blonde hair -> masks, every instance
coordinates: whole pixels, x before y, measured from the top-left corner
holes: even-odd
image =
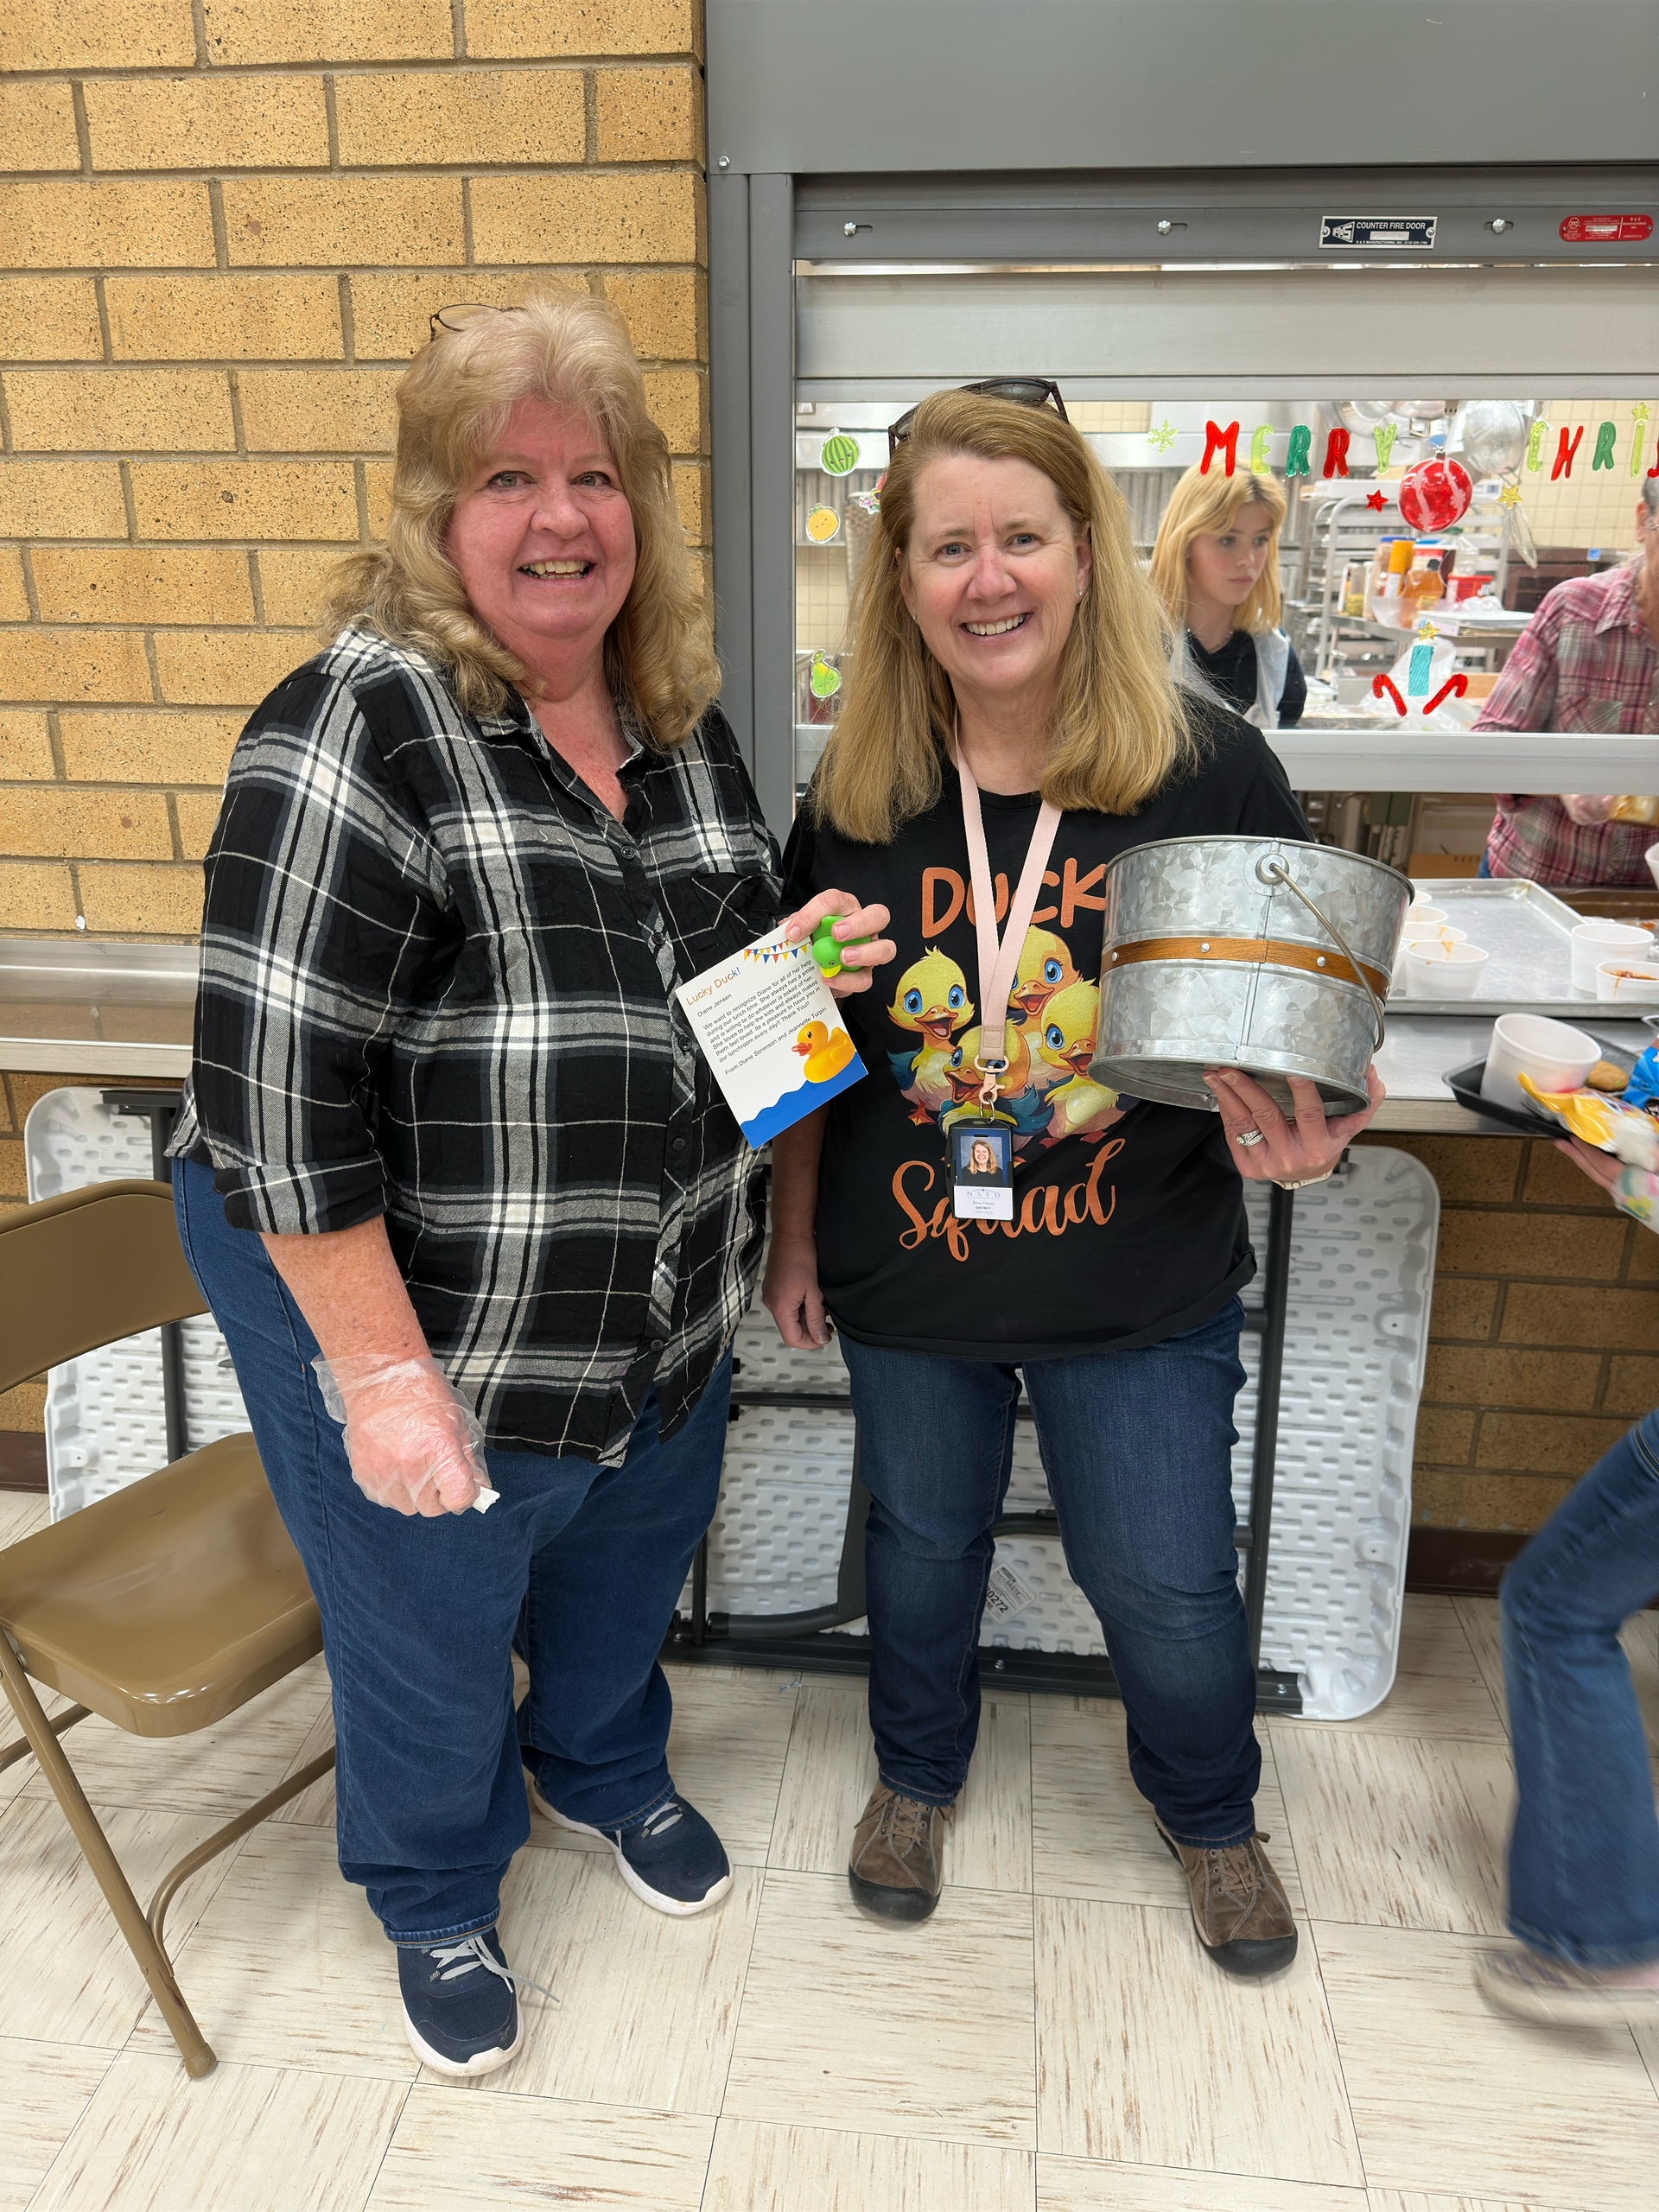
[[[938,800],[945,734],[954,727],[955,698],[948,676],[927,647],[900,594],[923,468],[950,454],[1024,461],[1049,480],[1077,537],[1091,542],[1091,582],[1077,607],[1060,662],[1052,744],[1042,776],[1042,796],[1063,809],[1130,815],[1194,754],[1170,664],[1165,623],[1136,563],[1124,502],[1083,437],[1052,410],[950,390],[923,401],[882,481],[874,543],[861,567],[849,607],[843,704],[813,790],[817,812],[849,839],[880,845]]]
[[[516,404],[531,398],[580,411],[604,432],[632,517],[636,544],[635,575],[604,641],[606,678],[645,736],[664,748],[682,743],[718,690],[719,677],[701,591],[684,550],[664,436],[648,414],[644,383],[620,315],[607,302],[588,294],[551,289],[533,294],[509,310],[481,313],[422,348],[397,389],[398,424],[386,546],[349,557],[333,575],[326,618],[333,628],[364,620],[391,641],[423,652],[447,671],[461,707],[470,711],[498,712],[526,671],[474,614],[442,539],[466,478],[488,453]]]
[[[1192,541],[1199,534],[1219,533],[1231,527],[1243,510],[1250,504],[1264,506],[1272,519],[1268,559],[1251,594],[1233,613],[1231,628],[1259,635],[1274,628],[1283,608],[1278,554],[1280,532],[1287,511],[1286,493],[1273,476],[1238,473],[1230,477],[1216,467],[1206,475],[1195,464],[1178,481],[1160,524],[1149,569],[1152,585],[1170,617],[1180,627],[1185,624],[1189,582],[1186,562]]]

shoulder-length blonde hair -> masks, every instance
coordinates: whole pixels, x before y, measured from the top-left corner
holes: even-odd
[[[1268,557],[1254,590],[1233,613],[1232,628],[1259,635],[1276,626],[1282,609],[1278,538],[1287,510],[1286,493],[1274,477],[1240,472],[1230,477],[1216,467],[1206,475],[1195,464],[1178,480],[1159,526],[1149,570],[1152,584],[1166,612],[1178,627],[1185,626],[1188,588],[1187,558],[1193,538],[1203,533],[1221,533],[1233,527],[1244,507],[1259,504],[1269,514],[1271,531]]]
[[[720,686],[702,593],[685,553],[664,436],[648,413],[644,382],[620,315],[608,302],[586,293],[547,289],[505,311],[483,311],[423,348],[397,388],[398,424],[386,546],[349,557],[334,575],[326,618],[334,626],[364,620],[390,640],[423,651],[445,669],[463,709],[498,712],[526,671],[475,615],[442,542],[458,495],[520,401],[532,398],[581,411],[604,431],[633,518],[637,566],[629,591],[604,640],[606,677],[646,738],[666,748],[683,742]]]
[[[848,624],[844,702],[813,789],[818,815],[850,840],[880,845],[938,799],[945,739],[956,718],[952,686],[906,607],[899,587],[915,518],[918,477],[931,461],[951,454],[1024,461],[1049,479],[1076,537],[1091,543],[1091,582],[1077,607],[1060,662],[1052,742],[1041,784],[1043,796],[1062,808],[1130,815],[1193,753],[1170,665],[1165,624],[1136,562],[1123,501],[1081,435],[1052,410],[950,390],[924,400],[881,484],[875,534],[853,591]]]

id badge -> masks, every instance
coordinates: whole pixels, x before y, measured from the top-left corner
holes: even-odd
[[[1012,1220],[1014,1212],[1012,1185],[1012,1130],[1001,1124],[969,1121],[957,1122],[948,1133],[953,1211],[957,1218]]]

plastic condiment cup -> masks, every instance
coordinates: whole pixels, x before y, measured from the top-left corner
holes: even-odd
[[[1650,1003],[1659,999],[1659,962],[1617,959],[1599,964],[1595,974],[1596,997],[1600,1002],[1640,1001]]]
[[[1474,996],[1489,956],[1487,950],[1461,941],[1448,944],[1429,940],[1408,947],[1405,957],[1407,995],[1417,999],[1466,998]]]
[[[1638,961],[1651,955],[1652,938],[1647,929],[1607,918],[1593,918],[1580,923],[1571,932],[1571,988],[1592,995],[1596,989],[1595,977],[1597,966],[1615,957]]]
[[[1480,1095],[1494,1103],[1519,1109],[1530,1109],[1534,1104],[1521,1090],[1516,1077],[1523,1071],[1540,1090],[1555,1094],[1580,1088],[1601,1052],[1594,1039],[1568,1025],[1535,1014],[1507,1014],[1496,1020],[1480,1085]]]

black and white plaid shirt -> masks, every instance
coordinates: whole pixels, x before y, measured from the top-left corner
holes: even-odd
[[[671,995],[673,988],[776,924],[779,859],[728,724],[715,709],[677,752],[634,747],[620,772],[628,810],[619,823],[547,745],[522,701],[493,717],[465,715],[432,664],[364,630],[349,629],[270,695],[239,738],[209,853],[192,1086],[174,1150],[212,1166],[232,1224],[253,1231],[315,1234],[381,1215],[431,1349],[498,1448],[560,1452],[615,1465],[653,1387],[667,1435],[682,1426],[726,1350],[753,1289],[763,1218],[757,1165]]]

